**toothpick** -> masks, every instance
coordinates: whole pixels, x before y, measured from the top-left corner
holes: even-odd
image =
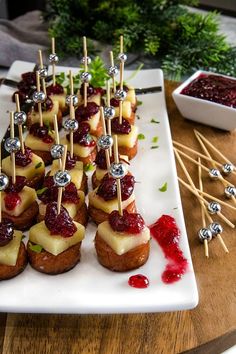
[[[101,123],[102,121],[103,134],[105,135],[107,134],[106,129],[106,127],[104,115],[104,111],[103,107],[100,107]],[[106,163],[108,172],[110,169],[110,157],[109,150],[106,149],[105,151]]]
[[[87,71],[87,43],[86,38],[87,37],[83,36],[83,44],[84,60],[84,69],[86,73]],[[87,107],[87,88],[88,84],[84,82],[84,107]]]
[[[12,174],[12,183],[15,184],[16,182],[16,178],[15,161],[15,154],[13,151],[11,154],[11,164],[12,172],[11,170]],[[11,111],[10,114],[10,137],[13,138],[14,138],[14,112]]]
[[[114,66],[114,60],[113,53],[114,52],[110,51],[110,60],[111,66]],[[112,79],[113,83],[113,92],[114,94],[116,90],[116,86],[115,77],[114,75]]]
[[[110,107],[110,83],[108,79],[106,84],[107,98],[107,106]],[[111,134],[111,119],[107,119],[107,131],[110,136]],[[110,148],[109,151],[110,156],[112,156],[112,148]]]
[[[124,62],[121,61],[120,66],[120,89],[123,90],[123,76],[124,66]],[[122,119],[123,107],[123,103],[121,99],[119,102],[119,124],[122,124]]]
[[[38,103],[39,120],[39,121],[41,128],[43,125],[42,109],[42,104],[40,103]],[[39,71],[36,71],[36,84],[37,90],[39,93],[40,89],[40,78]]]
[[[53,86],[57,85],[56,84],[56,80],[55,69],[56,65],[53,61],[52,66],[52,70],[53,82]],[[52,50],[52,54],[55,54],[55,39],[53,36],[51,40]]]
[[[74,145],[73,136],[74,135],[72,130],[71,132],[70,130],[70,155],[72,159],[73,157],[73,149]],[[73,99],[71,96],[70,105],[70,117],[71,119],[75,119],[75,110],[73,104]]]
[[[201,215],[203,228],[206,228],[206,220],[204,210],[204,204],[203,202],[199,200],[200,201],[201,209]],[[202,166],[198,165],[198,169],[199,187],[200,191],[203,191],[203,185],[202,180],[201,167]],[[208,259],[209,257],[208,239],[204,239],[204,247],[205,255]],[[200,158],[198,158],[198,162],[201,163]]]
[[[43,65],[42,51],[40,50],[38,50],[39,58],[39,63],[40,69],[43,69],[44,66]],[[46,95],[47,95],[46,90],[45,79],[43,78],[41,78],[42,83],[42,87],[43,91],[45,94]]]
[[[1,203],[2,197],[2,193],[0,190],[0,222],[2,222],[2,210]],[[2,165],[1,160],[2,162],[1,153],[2,144],[0,140],[0,174],[2,171]]]
[[[19,136],[21,147],[22,154],[25,154],[24,142],[23,135],[22,125],[20,124],[19,123],[18,128]],[[16,111],[19,112],[20,112],[20,107],[19,96],[16,92],[15,97],[16,107]]]
[[[70,84],[70,94],[73,95],[74,95],[74,85],[72,72],[73,71],[69,70],[69,74]]]
[[[58,127],[57,116],[55,113],[54,117],[54,121],[53,119],[54,125],[55,139],[55,143],[58,144],[60,144],[60,141]],[[58,159],[59,163],[59,169],[63,168],[62,167],[62,162],[61,158]]]
[[[123,215],[122,204],[121,188],[121,184],[120,179],[116,179],[117,187],[117,192],[118,206],[118,210],[121,217]],[[117,135],[114,135],[113,140],[114,138],[114,159],[115,163],[119,163],[118,143],[117,139]]]
[[[63,187],[59,187],[58,190],[57,208],[58,214],[60,214],[61,206],[62,199]],[[64,149],[62,159],[62,170],[64,173],[65,169],[67,153],[67,145],[64,145]]]

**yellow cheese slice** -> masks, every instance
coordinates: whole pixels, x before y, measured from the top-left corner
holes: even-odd
[[[112,229],[108,221],[106,221],[98,225],[98,227],[97,231],[99,235],[112,249],[117,255],[122,255],[140,245],[146,243],[150,240],[150,233],[149,228],[145,226],[143,230],[138,234],[133,234],[127,235],[126,233],[122,232],[117,232]]]
[[[89,102],[94,102],[99,106],[101,106],[101,94],[96,94],[98,95],[93,95],[88,97],[87,100]],[[78,89],[78,94],[79,104],[82,104],[84,101],[81,95],[80,94],[79,90]]]
[[[74,142],[73,149],[75,155],[83,158],[88,157],[94,149],[94,145],[93,147],[88,147],[84,146],[75,143]],[[66,138],[67,137],[65,137],[61,139],[61,144],[67,144],[68,148],[68,151],[70,151],[70,144]]]
[[[125,100],[131,102],[131,104],[135,104],[136,103],[136,99],[135,90],[133,86],[128,85],[129,91],[128,89],[127,95]]]
[[[11,266],[15,266],[16,265],[19,252],[19,250],[22,238],[22,232],[17,230],[14,230],[14,232],[13,239],[6,245],[2,247],[0,247],[0,264]]]
[[[130,118],[132,113],[131,104],[131,102],[127,101],[123,101],[122,106],[122,117],[125,118]],[[119,117],[119,107],[115,107],[115,117]]]
[[[100,209],[109,214],[114,210],[118,210],[118,202],[117,198],[116,198],[112,200],[106,201],[98,195],[96,193],[98,188],[96,188],[96,189],[90,192],[89,192],[88,196],[89,200],[89,204],[97,209]],[[127,200],[123,201],[122,202],[122,208],[125,209],[129,204],[135,200],[135,197],[134,192]]]
[[[36,176],[36,175],[40,175],[44,174],[45,168],[44,162],[43,162],[42,158],[36,155],[37,154],[32,154],[32,162],[28,165],[24,167],[18,166],[16,164],[16,175],[19,176],[23,176],[27,178],[29,180]],[[2,169],[8,176],[12,176],[11,158],[9,156],[2,160]]]
[[[63,237],[59,235],[51,235],[49,230],[47,228],[44,221],[43,221],[30,228],[29,232],[29,241],[33,242],[33,243],[41,245],[46,251],[56,256],[69,248],[74,245],[80,242],[84,239],[85,234],[85,230],[84,226],[76,222],[73,223],[76,225],[77,231],[70,237]]]
[[[51,147],[54,143],[54,141],[53,142],[49,144],[44,142],[39,138],[31,134],[27,134],[26,138],[25,139],[25,145],[29,147],[34,150],[46,151],[50,151]],[[55,134],[54,132],[50,132],[49,135],[54,139],[55,139]]]
[[[1,201],[2,211],[3,211],[10,215],[18,217],[20,215],[27,209],[28,209],[37,198],[37,197],[36,193],[34,189],[27,186],[25,186],[22,190],[22,191],[18,193],[21,199],[21,203],[20,203],[12,210],[8,210],[5,205],[4,199],[6,195],[5,191],[1,193]]]
[[[83,162],[79,161],[76,161],[75,167],[67,172],[70,172],[71,180],[75,185],[77,189],[80,189],[83,177]],[[52,167],[51,166],[50,176],[52,176],[58,171],[59,167],[59,165],[58,160],[53,160]]]
[[[121,146],[131,148],[135,145],[138,135],[138,127],[133,125],[131,125],[131,130],[129,134],[117,134],[118,144],[118,146]]]
[[[45,111],[42,113],[43,121],[43,122],[47,124],[48,123],[53,123],[54,117],[56,113],[57,116],[59,109],[59,105],[58,101],[55,101],[54,100],[52,109],[49,111]],[[39,113],[34,111],[30,113],[30,116],[32,120],[32,123],[36,123],[39,122]]]
[[[59,105],[59,108],[64,109],[66,106],[66,96],[67,92],[65,88],[64,90],[64,94],[60,94],[50,95],[50,97],[54,104],[55,101],[58,101]]]

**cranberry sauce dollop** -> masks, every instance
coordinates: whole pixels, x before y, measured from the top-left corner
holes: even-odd
[[[29,86],[35,86],[36,84],[36,72],[26,72],[21,75],[22,81]]]
[[[57,95],[64,94],[64,87],[61,85],[56,83],[55,85],[52,84],[47,87],[46,89],[47,95]]]
[[[119,107],[119,100],[118,100],[113,97],[112,99],[111,97],[110,104],[111,106],[115,107]]]
[[[162,215],[155,223],[150,226],[151,235],[152,235],[162,249],[164,254],[168,261],[165,270],[162,274],[162,279],[164,283],[172,283],[180,280],[187,270],[188,264],[187,260],[184,256],[182,251],[179,247],[180,231],[178,227],[174,218],[168,215]]]
[[[16,176],[16,182],[17,183],[13,184],[11,175],[9,178],[9,182],[8,186],[5,190],[4,192],[8,194],[9,193],[17,193],[21,192],[21,191],[27,183],[27,181],[26,177],[22,176]]]
[[[90,130],[90,125],[87,123],[83,123],[85,122],[81,123],[78,129],[74,132],[73,137],[73,142],[77,144],[79,144],[86,147],[91,147],[96,146],[96,143],[92,136],[89,134]],[[69,142],[70,140],[70,134],[67,134],[66,137]]]
[[[115,178],[109,177],[107,173],[103,178],[100,184],[96,193],[106,201],[114,199],[117,197],[117,186]],[[135,180],[133,176],[128,174],[122,178],[121,181],[121,193],[122,201],[124,201],[128,199],[132,194],[134,189]]]
[[[57,201],[58,195],[58,188],[55,184],[54,181],[53,176],[46,176],[44,180],[43,186],[41,190],[38,191],[38,198],[45,204],[47,204],[53,201]],[[75,184],[71,181],[64,189],[62,196],[62,202],[67,203],[71,203],[78,204],[80,200],[77,191]]]
[[[127,119],[122,118],[122,124],[119,123],[119,117],[116,117],[112,119],[111,124],[111,128],[113,133],[120,134],[129,134],[131,130],[131,126]]]
[[[53,102],[50,97],[47,97],[45,102],[41,104],[42,110],[43,112],[52,110],[53,106]],[[38,104],[35,104],[34,107],[34,109],[37,113],[38,111]]]
[[[145,227],[145,223],[141,215],[137,213],[129,213],[128,211],[124,210],[123,211],[123,215],[121,216],[118,211],[114,210],[109,216],[109,223],[111,227],[114,231],[120,232],[124,232],[128,234],[137,234],[141,232],[144,228]]]
[[[72,219],[69,215],[68,211],[61,205],[61,209],[59,214],[58,215],[57,208],[57,202],[52,202],[47,205],[45,219],[45,223],[46,227],[50,230],[51,235],[60,235],[63,237],[70,237],[75,233],[77,229],[75,224],[74,224]]]
[[[12,96],[12,101],[15,102],[15,94],[18,93],[20,102],[21,104],[25,103],[26,99],[27,99],[32,96],[32,95],[36,88],[36,76],[35,72],[28,72],[22,74],[22,79],[17,85],[18,91],[14,92],[14,93]]]
[[[15,154],[15,162],[17,166],[25,167],[25,166],[29,165],[32,161],[32,154],[33,154],[31,149],[30,148],[25,146],[25,153],[23,154],[20,148]]]
[[[99,87],[97,88],[93,87],[91,84],[87,86],[87,97],[91,97],[90,96],[99,94],[103,95],[105,91],[105,90]],[[82,84],[80,88],[80,94],[83,98],[84,96],[84,84]]]
[[[107,170],[106,156],[105,151],[104,149],[100,149],[96,156],[95,162],[98,168],[99,167],[100,169]],[[113,163],[114,161],[114,156],[113,154],[110,158],[110,162]]]
[[[211,101],[217,103],[231,107],[236,108],[236,81],[222,76],[201,74],[187,86],[181,91],[181,94],[198,98],[205,100]]]
[[[67,155],[65,168],[66,170],[70,170],[74,168],[76,164],[76,159],[73,157],[71,157],[70,152],[67,152]]]
[[[136,274],[136,275],[131,276],[128,281],[128,283],[131,287],[138,288],[147,288],[149,285],[149,279],[144,275],[140,274]]]
[[[0,221],[0,247],[2,247],[8,244],[13,238],[14,231],[14,227],[13,223],[9,220],[5,219],[3,219],[1,223]]]
[[[29,133],[34,136],[40,139],[45,143],[47,144],[51,144],[54,140],[50,134],[49,133],[49,127],[48,127],[44,125],[41,127],[39,123],[34,123],[30,128]]]
[[[75,117],[79,122],[83,121],[87,121],[88,120],[99,111],[99,106],[94,102],[88,102],[86,108],[84,105],[80,105],[76,110],[75,113]]]

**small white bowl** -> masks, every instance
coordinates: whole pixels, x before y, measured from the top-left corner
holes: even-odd
[[[209,74],[221,76],[231,79],[236,81],[235,78],[211,72],[203,71],[199,70],[189,78],[180,85],[172,94],[174,100],[181,114],[186,118],[203,124],[230,131],[236,129],[236,109],[217,103],[181,94],[182,90],[201,74]]]

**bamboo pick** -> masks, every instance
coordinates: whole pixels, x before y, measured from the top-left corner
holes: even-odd
[[[114,60],[113,53],[114,52],[110,51],[110,58],[111,66],[114,66]],[[113,93],[115,93],[116,89],[116,87],[115,76],[112,77],[113,85]]]
[[[21,147],[22,154],[25,154],[25,150],[24,143],[23,134],[22,125],[20,124],[19,123],[18,128],[19,136]],[[16,92],[15,97],[16,107],[16,111],[19,112],[20,112],[20,107],[19,96]]]
[[[39,120],[41,128],[43,125],[42,109],[42,104],[40,103],[38,103]],[[36,71],[36,84],[37,90],[39,93],[40,89],[40,78],[39,71]]]
[[[74,85],[72,72],[73,71],[69,70],[69,74],[70,84],[70,94],[73,95],[74,95]]]
[[[194,131],[196,137],[201,147],[205,153],[210,159],[211,157],[211,156],[205,145],[201,139],[200,136],[197,135],[196,131]],[[223,178],[223,175],[220,179],[219,177],[220,182],[222,183],[224,187],[227,187],[229,184],[229,182]],[[234,196],[232,196],[232,199],[235,205],[236,205],[236,200]],[[211,162],[214,168],[216,168],[216,164],[212,161]]]
[[[184,149],[200,157],[205,160],[214,162],[217,166],[221,167],[222,165],[223,164],[213,159],[211,159],[205,155],[204,155],[197,151],[193,149],[189,148],[189,147],[174,140],[172,140],[173,144],[183,148]],[[236,175],[236,171],[231,171],[233,172],[231,173]]]
[[[43,65],[42,51],[40,50],[38,50],[39,58],[39,63],[40,69],[43,69],[44,66]],[[43,91],[45,94],[46,95],[47,95],[46,90],[45,79],[43,78],[41,79],[42,83],[42,87]]]
[[[120,64],[120,90],[123,90],[123,86],[124,72],[124,61],[121,61]],[[123,103],[121,99],[119,102],[119,124],[122,124],[122,115],[123,111],[122,113],[123,108],[122,103]],[[120,39],[120,53],[123,53],[123,37],[121,34]]]
[[[118,206],[118,210],[121,217],[123,214],[122,205],[121,188],[121,184],[120,179],[119,177],[117,180],[116,178],[117,188],[117,192]],[[117,135],[114,135],[114,159],[115,163],[119,163],[118,143],[117,139]]]
[[[100,107],[101,123],[102,121],[103,134],[105,135],[107,134],[106,129],[106,127],[104,115],[104,111],[103,107]],[[110,157],[109,150],[106,149],[105,152],[106,159],[107,169],[109,172],[110,168]]]
[[[198,172],[199,188],[202,193],[203,190],[203,185],[202,180],[201,167],[200,165],[201,161],[199,157],[198,160],[199,163],[198,168]],[[206,228],[206,220],[204,210],[204,204],[203,202],[199,200],[200,201],[201,211],[201,215],[203,228]],[[206,239],[204,239],[204,249],[205,255],[208,259],[209,257],[209,253],[208,240]]]
[[[57,208],[58,214],[60,214],[61,206],[62,199],[63,187],[59,187],[58,190]],[[67,153],[67,145],[64,145],[64,147],[62,159],[62,170],[64,173],[65,169]]]
[[[110,83],[108,79],[106,84],[107,98],[107,106],[110,107]],[[111,120],[109,119],[107,119],[107,132],[110,136],[111,134]],[[109,151],[110,156],[112,156],[112,148],[110,148]]]
[[[55,138],[55,142],[56,144],[60,144],[60,140],[59,136],[58,125],[57,116],[55,113],[54,118],[54,126]],[[60,158],[58,159],[59,165],[59,169],[63,168],[62,167],[62,159]]]
[[[15,153],[13,152],[11,152],[11,164],[12,172],[11,170],[12,174],[12,183],[15,184],[16,182],[16,178],[15,161]],[[10,114],[10,137],[13,138],[14,138],[14,112],[11,111]]]
[[[2,222],[2,208],[1,204],[2,198],[2,193],[0,190],[0,222]],[[2,144],[0,140],[0,174],[2,171],[2,163],[1,152]]]
[[[208,140],[198,131],[195,129],[194,128],[194,133],[198,135],[212,150],[226,162],[231,164],[234,165],[231,161],[227,158]]]
[[[70,130],[70,155],[72,159],[73,157],[73,150],[74,146],[73,135],[74,135],[72,130],[71,132]],[[73,104],[73,98],[71,95],[70,104],[70,117],[71,119],[75,119],[75,112]]]
[[[52,64],[52,70],[53,82],[53,86],[55,86],[56,82],[55,68],[56,66],[54,62]],[[51,40],[52,50],[52,54],[55,54],[55,39],[53,36]]]
[[[87,72],[87,43],[86,38],[87,37],[83,36],[83,44],[84,60],[84,71]],[[85,81],[84,83],[84,107],[87,107],[87,85],[88,85]]]

